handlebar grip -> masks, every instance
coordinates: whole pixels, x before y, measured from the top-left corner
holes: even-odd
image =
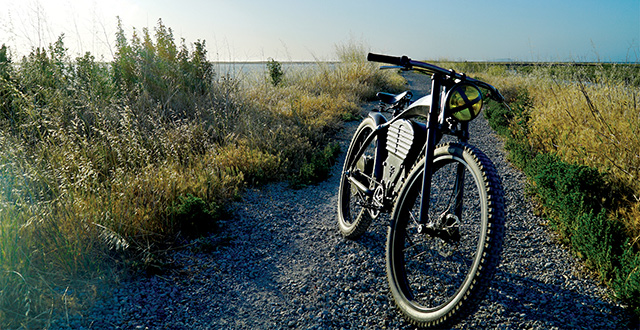
[[[379,54],[369,53],[367,57],[368,61],[385,63],[402,66],[409,66],[410,60],[407,56],[398,57]]]

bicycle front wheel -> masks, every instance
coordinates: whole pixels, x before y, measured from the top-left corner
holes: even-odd
[[[401,191],[392,215],[392,221],[387,240],[387,273],[391,291],[397,306],[407,320],[419,327],[437,326],[467,312],[481,299],[490,279],[494,273],[500,258],[504,229],[504,209],[503,194],[499,178],[491,161],[479,150],[467,144],[449,143],[436,147],[432,170],[432,181],[428,214],[430,221],[438,221],[440,230],[418,230],[423,178],[424,159],[415,167]]]

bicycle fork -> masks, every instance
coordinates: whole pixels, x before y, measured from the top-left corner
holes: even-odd
[[[438,118],[437,114],[440,107],[440,97],[441,81],[442,77],[435,73],[432,78],[431,97],[432,98],[427,127],[427,135],[425,155],[425,160],[423,172],[423,182],[421,196],[418,232],[447,239],[455,239],[460,236],[455,227],[452,231],[448,227],[450,223],[457,224],[461,218],[462,208],[462,198],[464,191],[464,165],[458,164],[456,171],[456,178],[454,189],[453,203],[449,207],[438,219],[430,219],[429,214],[431,195],[431,188],[433,169],[434,154],[437,141]],[[450,209],[453,204],[453,209]]]

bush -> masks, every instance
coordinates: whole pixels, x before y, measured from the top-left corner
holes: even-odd
[[[273,86],[278,86],[282,80],[284,75],[284,72],[282,71],[282,67],[281,63],[271,58],[267,63],[267,68],[271,82]]]
[[[529,127],[530,113],[532,109],[532,102],[526,90],[521,88],[507,88],[504,93],[506,101],[510,106],[509,108],[492,100],[487,101],[484,113],[491,128],[495,130],[498,134],[506,138],[505,145],[505,149],[509,152],[507,159],[523,170],[528,174],[528,168],[538,153],[530,141],[530,131]]]
[[[614,278],[615,270],[620,264],[620,259],[622,252],[623,236],[621,235],[624,231],[617,219],[609,219],[605,211],[603,210],[595,215],[593,212],[583,213],[577,216],[571,238],[571,243],[579,257],[586,260],[588,265],[598,273],[602,282]]]
[[[558,160],[554,161],[553,157],[541,156],[537,156],[528,172],[535,173],[532,178],[534,184],[536,194],[541,197],[544,206],[554,209],[561,210],[572,210],[570,212],[587,213],[593,209],[597,214],[602,208],[602,196],[606,196],[604,181],[601,174],[595,169],[580,165],[571,165]]]
[[[620,259],[620,267],[615,270],[616,275],[610,286],[615,290],[616,296],[624,301],[628,302],[631,308],[638,315],[640,315],[640,251],[637,250],[634,245],[627,242],[623,253]]]
[[[539,111],[529,93],[519,89],[511,103],[512,112],[489,102],[485,114],[491,126],[506,139],[505,147],[509,153],[507,158],[526,173],[531,183],[530,190],[543,208],[553,228],[560,232],[564,242],[570,243],[573,251],[584,260],[589,267],[597,272],[603,282],[610,284],[617,297],[627,302],[636,313],[640,315],[640,254],[637,248],[637,242],[627,236],[629,231],[623,221],[619,220],[612,211],[619,207],[626,198],[623,194],[626,190],[611,183],[616,181],[610,174],[589,166],[568,162],[565,154],[555,150],[554,140],[539,129],[535,132],[531,129],[532,121],[542,122]],[[554,134],[558,134],[558,130],[550,130]]]
[[[326,146],[323,150],[313,153],[308,161],[304,163],[297,174],[293,175],[290,181],[293,187],[301,187],[308,184],[314,184],[323,181],[328,177],[332,167],[335,163],[340,151],[340,147],[338,143],[333,143]]]
[[[220,206],[214,203],[208,203],[203,200],[188,193],[186,196],[179,196],[177,201],[168,209],[169,215],[177,229],[189,237],[195,237],[202,236],[209,233],[217,228],[216,220],[219,216]]]
[[[503,91],[505,100],[509,107],[498,103],[491,99],[487,99],[487,106],[485,112],[485,116],[488,120],[490,125],[494,130],[501,135],[505,135],[509,132],[508,128],[512,125],[517,125],[521,128],[528,128],[528,122],[530,119],[530,112],[533,107],[533,101],[529,95],[528,91],[521,87],[516,88],[507,88]]]

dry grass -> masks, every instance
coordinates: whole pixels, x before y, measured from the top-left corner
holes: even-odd
[[[591,166],[609,174],[613,184],[631,192],[630,199],[626,200],[620,208],[620,213],[624,216],[627,229],[637,241],[640,237],[640,219],[638,211],[640,206],[640,184],[638,180],[640,172],[640,120],[637,101],[640,96],[640,90],[619,84],[605,83],[595,85],[580,83],[566,84],[554,83],[536,88],[533,98],[538,100],[536,116],[532,118],[532,132],[538,139],[539,146],[544,150],[555,152],[568,162]]]
[[[290,178],[300,172],[328,142],[332,132],[340,128],[342,119],[358,115],[360,102],[379,89],[397,89],[404,81],[364,63],[319,64],[315,67],[285,74],[284,81],[275,88],[264,79],[240,81],[230,77],[217,77],[205,59],[204,42],[194,43],[194,51],[174,46],[172,32],[159,22],[154,39],[144,28],[142,34],[152,42],[141,44],[139,39],[129,40],[119,31],[116,59],[110,66],[95,62],[90,53],[74,61],[67,57],[62,39],[47,50],[38,49],[15,66],[7,65],[7,57],[0,56],[0,144],[0,328],[42,328],[55,313],[73,313],[101,293],[96,288],[123,275],[122,270],[141,269],[155,262],[158,252],[188,229],[176,214],[179,204],[187,200],[202,202],[208,214],[213,214],[229,201],[237,197],[247,185]],[[353,58],[365,58],[366,54],[355,48]]]
[[[580,68],[574,68],[573,74],[565,73],[561,80],[556,76],[549,76],[546,68],[528,75],[507,75],[495,76],[491,78],[498,86],[509,86],[506,90],[526,89],[533,102],[533,109],[530,113],[529,131],[530,142],[534,148],[543,152],[554,153],[568,163],[590,166],[608,174],[608,179],[615,190],[621,191],[626,198],[618,203],[617,214],[621,216],[630,235],[637,243],[640,238],[640,184],[638,179],[640,174],[640,119],[638,115],[640,95],[640,88],[628,84],[623,71],[618,71],[618,76],[613,76],[610,71],[605,71],[593,79],[584,79],[585,75]]]
[[[625,302],[636,314],[640,313],[640,186],[638,182],[640,148],[638,106],[637,102],[640,92],[637,76],[640,65],[609,65],[599,64],[590,66],[570,65],[553,65],[527,69],[525,74],[505,71],[501,76],[489,78],[503,90],[515,91],[514,113],[506,113],[503,109],[491,107],[490,123],[494,126],[502,128],[510,158],[527,173],[532,183],[531,189],[549,217],[552,226],[572,249],[613,291],[615,296]]]

